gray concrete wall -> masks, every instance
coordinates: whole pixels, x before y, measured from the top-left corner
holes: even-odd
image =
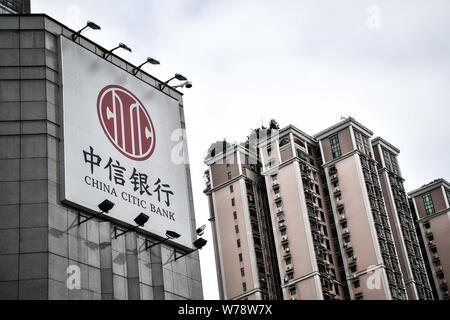
[[[156,240],[133,232],[114,240],[114,223],[103,219],[94,219],[78,226],[79,214],[88,214],[62,204],[59,200],[60,180],[59,172],[60,114],[62,106],[58,105],[59,83],[57,37],[61,34],[71,37],[72,31],[43,15],[27,16],[0,16],[0,299],[203,299],[198,252],[173,262],[174,249],[163,244],[146,251],[144,242]],[[81,288],[69,290],[67,284],[69,266],[78,266],[81,274]],[[76,40],[95,54],[102,54],[103,49],[81,37]],[[131,72],[133,67],[117,57],[111,56],[110,61]],[[140,71],[137,76],[155,86],[159,81]],[[164,92],[181,101],[181,95],[167,87]],[[193,209],[192,192],[190,188],[192,227],[195,231],[195,218]],[[179,112],[183,113],[182,101]]]

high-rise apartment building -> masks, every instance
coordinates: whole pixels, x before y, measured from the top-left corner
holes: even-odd
[[[235,187],[229,188],[233,181],[246,180],[249,173],[244,168],[249,160],[253,160],[251,177],[266,186],[256,190],[256,197],[267,203],[267,207],[260,206],[257,215],[271,231],[264,236],[259,229],[260,238],[264,238],[268,248],[274,247],[267,260],[275,260],[266,271],[273,276],[266,277],[274,289],[278,286],[281,290],[283,299],[360,299],[379,300],[402,299],[429,299],[433,297],[427,281],[410,280],[414,277],[413,269],[426,274],[420,254],[413,253],[414,260],[403,261],[406,244],[398,218],[406,212],[392,209],[393,193],[391,185],[385,183],[386,164],[377,158],[380,144],[386,148],[391,145],[379,138],[371,141],[372,132],[351,117],[311,137],[292,125],[278,130],[272,129],[268,135],[263,137],[260,129],[253,157],[243,156],[252,150],[252,142],[239,146],[232,146],[221,152],[216,151],[208,155],[207,188],[204,192],[209,196],[215,244],[219,284],[222,299],[259,299],[253,292],[262,290],[255,257],[265,262],[267,250],[257,251],[251,223],[249,201],[254,196],[247,193],[245,182],[240,182],[239,199],[234,196]],[[409,239],[413,251],[418,239],[408,225]],[[411,288],[420,283],[424,294],[419,294]],[[238,236],[240,228],[244,228],[245,242]],[[399,172],[396,177],[403,182]],[[233,158],[230,154],[240,155]]]
[[[416,221],[417,228],[424,258],[427,262],[429,279],[437,297],[442,300],[449,300],[448,285],[450,270],[450,183],[443,179],[437,179],[409,193],[411,200],[411,207],[414,212],[413,217]]]
[[[29,14],[31,10],[30,9],[30,0],[0,0],[0,14]]]
[[[420,248],[420,244],[416,233],[416,229],[413,217],[409,206],[409,202],[404,187],[404,180],[398,162],[397,158],[400,151],[391,144],[380,137],[373,139],[372,143],[380,180],[382,192],[386,202],[386,209],[389,220],[392,227],[392,232],[396,249],[398,254],[401,270],[403,275],[407,292],[410,299],[432,299],[432,294],[423,257]],[[389,279],[392,279],[392,275],[388,275]]]

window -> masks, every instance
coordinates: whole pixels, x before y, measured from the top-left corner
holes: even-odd
[[[325,222],[325,215],[321,210],[320,213],[321,220]],[[318,200],[320,200],[319,198]]]
[[[445,190],[446,194],[449,205],[450,205],[450,190],[446,189]]]
[[[232,206],[235,206],[235,200],[233,197],[231,200]]]
[[[243,258],[242,253],[239,253],[238,257],[240,262],[243,262]]]
[[[231,172],[228,172],[227,175],[228,176],[228,180],[231,180],[232,179],[232,175]]]
[[[335,291],[338,296],[339,294],[339,288],[338,284],[335,283]]]
[[[388,170],[392,170],[391,164],[390,163],[390,159],[388,151],[387,151],[384,149],[382,149],[383,157],[384,157],[385,165]]]
[[[244,283],[243,281],[242,286],[244,292],[247,291],[247,286],[245,281]]]
[[[290,295],[295,295],[296,293],[296,288],[294,287],[290,287],[292,288],[289,288]]]
[[[236,221],[237,217],[237,213],[235,210],[233,213],[233,217]]]
[[[354,281],[353,284],[354,288],[359,288],[360,286],[360,281],[358,280]]]
[[[366,136],[362,135],[364,145],[365,153],[369,156],[371,156],[371,151],[368,139]]]
[[[241,276],[244,277],[245,275],[245,269],[243,268],[240,269],[241,273]],[[244,291],[246,290],[245,288]]]
[[[317,185],[315,185],[315,189],[316,193],[320,195],[319,186]]]
[[[271,175],[272,181],[276,181],[277,179],[277,174],[273,174],[272,177]]]
[[[399,172],[395,156],[393,155],[395,154],[390,153],[391,162],[393,170],[394,173],[398,174]]]
[[[424,202],[425,210],[428,216],[434,213],[435,211],[430,192],[422,196]]]
[[[291,258],[286,258],[285,261],[286,265],[290,265],[292,262]]]
[[[364,152],[361,139],[359,131],[355,130],[354,131],[355,139],[357,147],[358,150],[362,152]]]
[[[237,239],[237,247],[240,248],[241,247],[241,243],[240,239]]]
[[[230,193],[233,193],[234,192],[234,188],[233,185],[230,185]]]
[[[239,233],[239,226],[237,225],[235,225],[235,232],[238,233]]]
[[[341,151],[338,136],[337,134],[329,138],[330,141],[331,149],[333,157],[333,158],[337,158],[337,157],[341,156]]]
[[[272,146],[271,145],[267,147],[267,154],[270,156],[272,152]]]

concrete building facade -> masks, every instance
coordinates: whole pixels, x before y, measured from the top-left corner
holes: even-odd
[[[30,7],[30,0],[0,0],[0,14],[28,14],[31,12]]]
[[[352,118],[348,118],[312,137],[291,125],[263,137],[258,137],[256,173],[264,179],[267,201],[269,205],[263,215],[270,217],[277,265],[270,272],[278,274],[283,299],[304,299],[308,300],[353,299],[381,300],[432,299],[431,289],[427,281],[422,281],[421,275],[426,273],[420,251],[410,261],[402,256],[408,242],[399,233],[401,226],[397,217],[405,212],[392,211],[392,188],[385,184],[384,164],[378,156],[381,139],[371,140],[372,132]],[[221,237],[216,235],[230,233],[233,226],[216,222],[233,214],[244,221],[248,211],[222,206],[223,197],[230,195],[223,187],[234,177],[232,170],[217,163],[225,157],[225,153],[216,153],[213,157],[209,154],[206,160],[208,167],[208,183],[205,192],[209,197],[215,241],[216,257],[219,273],[228,275],[219,279],[219,287],[224,288],[235,286],[236,290],[221,292],[223,298],[228,299],[250,298],[245,295],[249,288],[241,287],[242,278],[234,262],[241,252],[249,252],[249,267],[251,263],[252,242],[243,249],[234,247],[228,237]],[[233,146],[225,150],[238,147],[244,154],[250,147],[248,143],[241,146]],[[408,236],[415,237],[414,228],[408,228]],[[418,270],[419,278],[414,280],[414,270]],[[422,288],[421,294],[417,293],[416,285]],[[225,253],[228,249],[233,252],[229,255]],[[411,217],[408,210],[409,222]]]
[[[146,243],[161,240],[143,231],[134,231],[116,239],[113,234],[116,227],[126,231],[130,226],[108,218],[104,215],[79,225],[80,217],[90,217],[90,213],[61,203],[60,196],[61,172],[59,168],[61,161],[61,114],[65,105],[60,103],[60,77],[58,43],[59,37],[72,38],[74,31],[45,15],[0,15],[0,299],[203,299],[198,251],[174,262],[175,245],[166,242],[146,250]],[[80,35],[75,42],[95,55],[101,56],[107,50]],[[182,94],[168,86],[164,90],[165,94],[177,100],[182,121],[180,127],[185,128]],[[106,59],[112,64],[131,74],[135,66],[112,54]],[[135,75],[150,87],[157,88],[162,82],[141,70]],[[191,188],[189,187],[190,203],[190,225],[195,235],[195,221]],[[77,271],[81,272],[79,288],[72,288],[68,281]],[[190,165],[185,165],[190,187]]]
[[[419,236],[424,257],[427,262],[429,280],[434,289],[435,293],[440,300],[449,300],[448,285],[450,270],[450,240],[449,236],[450,232],[450,183],[443,179],[438,179],[408,193],[411,198],[411,207],[413,211],[413,217],[417,225],[417,232]]]

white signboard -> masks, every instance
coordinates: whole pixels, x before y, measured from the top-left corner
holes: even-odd
[[[168,96],[66,38],[61,37],[63,125],[63,169],[62,200],[98,212],[98,206],[105,198],[116,204],[108,214],[114,218],[136,226],[134,219],[142,212],[151,217],[142,229],[164,237],[166,230],[174,231],[182,235],[175,242],[190,248],[192,239],[187,179],[184,164],[172,160],[172,150],[179,150],[180,141],[172,141],[173,132],[180,132],[180,117],[178,101]]]

